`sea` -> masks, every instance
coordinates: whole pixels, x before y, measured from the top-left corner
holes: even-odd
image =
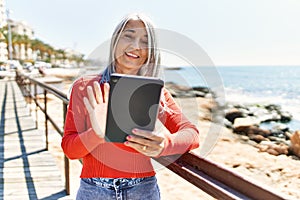
[[[293,120],[286,125],[292,130],[300,130],[300,66],[228,66],[206,67],[182,66],[183,67],[171,68],[164,70],[164,77],[165,81],[170,81],[180,83],[184,83],[188,86],[193,87],[214,87],[215,82],[224,93],[224,98],[226,102],[231,103],[254,104],[262,104],[264,103],[280,105],[284,111],[289,111],[293,116]]]
[[[291,130],[300,130],[300,66],[218,66],[210,67],[181,66],[177,67],[165,67],[160,77],[166,82],[172,82],[189,87],[206,87],[216,89],[217,93],[222,93],[223,97],[225,103],[240,104],[273,104],[280,105],[283,111],[289,111],[293,116],[292,121],[286,124]],[[89,74],[93,74],[101,72],[104,69],[94,68],[86,70],[80,75]],[[272,125],[264,124],[267,128],[271,128]]]

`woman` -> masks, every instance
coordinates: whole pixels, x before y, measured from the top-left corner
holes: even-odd
[[[83,165],[81,176],[81,183],[77,195],[77,199],[160,199],[160,195],[155,176],[155,172],[151,163],[150,158],[175,154],[181,154],[189,150],[199,146],[198,131],[194,125],[186,119],[167,90],[163,88],[158,118],[169,131],[159,133],[136,129],[132,129],[132,135],[128,136],[126,142],[122,143],[110,143],[105,141],[104,136],[109,88],[109,78],[111,73],[115,72],[125,74],[147,76],[158,76],[160,55],[156,45],[156,39],[153,26],[149,19],[142,15],[138,14],[130,14],[123,19],[114,32],[111,42],[110,57],[110,63],[101,75],[82,77],[73,84],[66,120],[64,137],[62,139],[62,147],[66,155],[71,159],[82,159]]]

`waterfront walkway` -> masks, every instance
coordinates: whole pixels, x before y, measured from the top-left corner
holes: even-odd
[[[28,199],[32,200],[39,199],[44,200],[57,199],[66,196],[61,172],[58,168],[53,157],[49,152],[45,150],[45,137],[43,131],[36,129],[36,126],[32,116],[30,115],[30,111],[20,90],[15,81],[4,80],[0,80],[0,160],[0,200],[24,200]]]

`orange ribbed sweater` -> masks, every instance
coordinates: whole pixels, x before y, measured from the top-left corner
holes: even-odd
[[[88,113],[83,102],[83,97],[87,95],[86,86],[92,86],[94,81],[100,81],[100,75],[82,77],[75,81],[73,85],[66,117],[64,132],[61,145],[64,152],[69,159],[82,159],[83,163],[83,167],[80,177],[83,178],[100,177],[107,178],[133,178],[153,176],[155,173],[150,158],[121,143],[108,143],[103,138],[99,138],[93,130],[91,126]],[[199,133],[196,127],[189,121],[184,116],[168,91],[164,89],[163,94],[165,98],[165,102],[168,108],[157,117],[170,132],[163,131],[165,139],[164,144],[164,149],[159,156],[164,156],[174,154],[181,154],[189,150],[199,146]]]

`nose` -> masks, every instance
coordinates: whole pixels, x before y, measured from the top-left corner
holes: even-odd
[[[141,49],[141,45],[140,44],[139,39],[134,39],[136,40],[133,40],[131,45],[133,48],[138,50]]]

